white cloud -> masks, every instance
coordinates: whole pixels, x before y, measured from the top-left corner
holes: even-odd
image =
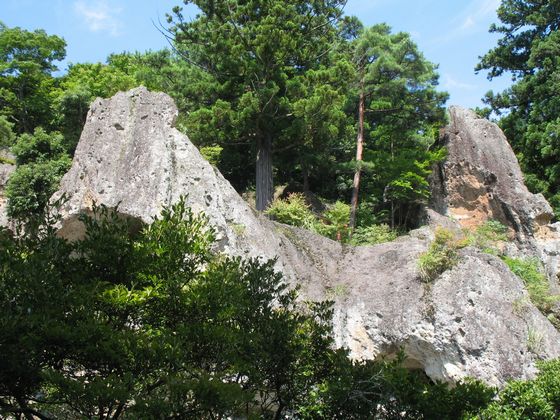
[[[482,21],[487,20],[496,10],[500,4],[500,0],[473,0],[464,12],[462,19],[462,24],[459,29],[464,31],[473,28],[478,25]]]
[[[110,35],[115,37],[120,35],[122,24],[117,15],[121,12],[121,8],[110,7],[105,0],[97,0],[93,1],[79,0],[74,3],[74,12],[84,20],[89,30],[93,32],[108,32]]]
[[[461,25],[461,29],[464,30],[468,29],[475,25],[475,21],[473,17],[474,16],[468,15],[464,20],[463,24]]]
[[[455,41],[460,38],[470,37],[477,33],[486,32],[491,22],[496,20],[495,14],[496,10],[500,4],[500,0],[471,0],[457,14],[448,21],[448,30],[442,35],[436,37],[431,40],[431,45],[437,45],[448,44]]]
[[[442,88],[450,90],[472,90],[477,89],[477,86],[472,84],[462,82],[455,79],[449,74],[445,73],[442,78]]]

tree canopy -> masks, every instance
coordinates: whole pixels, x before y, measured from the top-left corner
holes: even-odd
[[[52,122],[51,93],[54,87],[52,72],[56,70],[55,62],[63,59],[66,54],[66,42],[61,38],[54,35],[47,35],[44,30],[36,30],[32,32],[18,28],[9,28],[0,22],[0,113],[8,118],[14,124],[16,133],[31,132],[38,126],[48,127]]]
[[[185,4],[195,4],[201,11],[193,21],[185,21],[179,7],[175,8],[169,20],[176,47],[183,57],[203,72],[204,85],[199,93],[205,95],[205,102],[202,107],[191,114],[191,129],[231,141],[252,143],[256,159],[256,205],[258,210],[263,210],[272,202],[273,186],[273,169],[272,162],[273,144],[277,145],[286,131],[293,128],[305,107],[294,108],[302,93],[300,87],[307,72],[320,69],[328,54],[336,37],[336,24],[342,13],[343,0],[235,1],[186,0]]]

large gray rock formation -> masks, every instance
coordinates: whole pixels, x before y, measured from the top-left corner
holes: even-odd
[[[521,281],[498,259],[470,249],[464,250],[460,264],[431,284],[421,283],[416,266],[417,258],[427,247],[434,233],[428,228],[424,228],[394,242],[371,247],[347,247],[304,230],[273,223],[257,215],[237,194],[219,172],[205,161],[188,139],[173,127],[177,110],[169,96],[139,88],[106,100],[97,99],[92,105],[71,169],[65,176],[55,198],[65,193],[70,199],[61,210],[62,217],[61,234],[72,239],[84,234],[76,215],[81,211],[88,211],[94,202],[116,208],[121,215],[149,223],[162,207],[177,201],[180,196],[188,194],[188,204],[198,211],[204,211],[220,235],[219,249],[230,254],[246,256],[278,257],[277,267],[292,284],[300,284],[305,299],[333,299],[335,303],[334,329],[337,345],[348,347],[355,358],[373,358],[393,355],[401,346],[408,355],[411,367],[423,368],[432,379],[453,381],[466,376],[474,376],[498,385],[513,377],[526,377],[533,373],[535,359],[560,356],[560,335],[529,302]]]
[[[91,209],[93,203],[101,203],[112,208],[118,208],[120,214],[149,224],[162,208],[176,202],[182,194],[187,196],[187,204],[197,212],[204,211],[217,231],[220,249],[232,255],[274,257],[280,245],[278,238],[269,234],[269,228],[242,199],[220,173],[205,160],[194,145],[174,127],[177,109],[170,97],[162,93],[150,93],[144,87],[119,93],[109,100],[96,99],[91,106],[71,168],[61,181],[60,190],[52,199],[58,199],[63,193],[69,198],[60,211],[64,218],[60,233],[71,240],[83,235],[83,226],[76,217],[80,212]]]
[[[453,106],[449,108],[450,123],[444,130],[441,140],[448,153],[446,160],[440,164],[434,174],[433,193],[432,199],[435,210],[459,221],[462,226],[475,226],[488,219],[494,219],[512,227],[522,240],[525,236],[532,236],[544,226],[548,225],[553,217],[553,210],[541,194],[536,195],[529,192],[524,183],[523,176],[516,157],[503,133],[497,125],[479,116],[471,110]]]
[[[558,274],[560,270],[560,224],[550,225],[554,216],[552,208],[542,195],[530,193],[524,183],[523,176],[516,157],[504,134],[496,124],[478,116],[474,111],[454,106],[449,109],[450,123],[443,131],[440,141],[447,149],[447,159],[437,166],[432,177],[432,208],[458,222],[461,227],[474,228],[489,219],[497,220],[510,227],[516,238],[516,249],[511,250],[514,254],[539,257],[544,263],[552,288],[559,293]]]

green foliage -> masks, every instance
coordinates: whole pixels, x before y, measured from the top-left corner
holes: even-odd
[[[542,350],[544,335],[534,327],[529,327],[527,334],[527,349],[531,352],[536,355],[540,354]]]
[[[266,214],[278,222],[309,229],[312,229],[316,221],[315,217],[306,202],[304,195],[299,193],[292,193],[285,199],[276,199],[267,210]]]
[[[69,168],[71,164],[71,160],[65,152],[63,145],[63,137],[57,133],[46,133],[42,128],[36,128],[34,134],[24,134],[19,136],[11,151],[15,154],[18,166],[9,179],[6,189],[6,195],[8,199],[8,214],[13,218],[24,219],[41,214],[50,197],[57,190],[60,180]]]
[[[500,245],[508,240],[508,229],[506,226],[495,220],[487,220],[481,225],[477,227],[474,231],[470,230],[466,231],[466,244],[479,248],[485,252],[496,255],[500,253]]]
[[[398,236],[398,232],[392,229],[386,224],[381,224],[379,225],[373,225],[365,227],[359,227],[354,230],[350,242],[353,245],[374,245],[395,240]]]
[[[168,18],[175,44],[182,57],[195,66],[200,75],[198,89],[199,107],[188,115],[187,124],[195,140],[206,136],[207,143],[224,145],[224,141],[253,145],[257,151],[256,186],[257,210],[264,210],[272,200],[272,149],[283,143],[301,145],[320,140],[324,134],[335,135],[336,131],[331,116],[342,119],[343,115],[335,109],[343,103],[339,89],[324,82],[332,73],[324,66],[329,60],[332,47],[337,35],[336,24],[341,15],[344,1],[262,0],[219,2],[204,0],[189,0],[184,4],[197,6],[199,12],[194,20],[185,20],[180,7],[176,7]],[[302,156],[308,156],[306,150],[302,147]],[[325,104],[339,104],[332,108]]]
[[[44,162],[51,160],[55,160],[61,157],[65,154],[65,150],[63,146],[63,136],[57,133],[47,133],[41,128],[37,128],[32,135],[26,133],[18,137],[17,141],[11,149],[16,158],[16,163],[19,165]]]
[[[29,217],[38,215],[42,212],[45,206],[52,195],[57,190],[60,180],[69,168],[71,163],[69,157],[63,157],[59,159],[51,161],[27,164],[19,167],[13,172],[9,179],[6,189],[6,195],[8,199],[8,216],[23,220]]]
[[[51,220],[32,236],[0,234],[0,303],[4,309],[0,314],[0,414],[7,417],[21,413],[54,418],[102,417],[121,418],[154,418],[281,417],[350,419],[375,418],[421,418],[456,419],[470,415],[484,418],[554,418],[560,408],[560,362],[540,363],[540,373],[534,381],[512,381],[495,399],[496,391],[477,381],[468,380],[453,387],[429,381],[422,373],[404,368],[402,355],[391,361],[352,362],[343,350],[334,351],[329,318],[333,315],[329,304],[318,303],[296,308],[297,295],[273,269],[274,261],[264,262],[214,255],[210,250],[215,235],[203,216],[195,215],[181,201],[163,213],[152,225],[140,228],[106,208],[93,208],[93,215],[80,217],[86,228],[86,236],[72,244],[57,236]],[[451,235],[440,232],[437,242],[448,243]]]
[[[506,256],[502,259],[508,266],[512,272],[522,279],[528,292],[532,303],[545,315],[552,313],[553,308],[559,297],[550,293],[550,289],[547,277],[541,266],[541,262],[535,258],[515,258]]]
[[[379,200],[376,211],[388,211],[388,222],[392,227],[399,226],[409,227],[412,223],[410,217],[418,205],[425,202],[429,196],[429,184],[427,180],[433,164],[445,156],[445,150],[430,150],[437,136],[437,130],[445,119],[443,104],[447,98],[447,93],[437,92],[438,77],[435,65],[426,60],[407,33],[392,34],[389,26],[381,24],[363,30],[352,45],[354,61],[356,68],[358,90],[364,93],[366,110],[365,117],[364,164],[374,169],[363,171],[361,194],[372,195]],[[353,97],[352,104],[358,103]],[[357,97],[358,92],[352,92]]]
[[[433,282],[439,275],[455,266],[459,259],[457,252],[457,244],[454,240],[454,236],[452,232],[443,228],[438,228],[435,233],[435,238],[428,250],[420,255],[418,261],[418,267],[421,279],[425,282]]]
[[[214,146],[206,146],[200,148],[200,152],[204,158],[214,166],[218,166],[221,160],[221,155],[223,151],[223,147],[217,145]]]
[[[65,413],[64,417],[160,418],[181,417],[211,418],[229,416],[267,417],[284,415],[288,412],[306,411],[343,375],[353,375],[351,363],[344,352],[331,350],[330,305],[318,303],[296,310],[297,292],[288,289],[281,276],[273,270],[274,260],[265,263],[211,254],[210,249],[214,235],[203,216],[195,215],[182,202],[164,210],[161,217],[132,236],[133,225],[106,208],[93,208],[93,217],[81,216],[86,228],[86,237],[71,244],[59,238],[50,224],[45,225],[34,237],[1,235],[0,276],[0,350],[4,356],[0,362],[0,411],[2,415],[33,409],[40,413]]]
[[[354,376],[344,377],[330,389],[329,396],[335,400],[330,406],[330,410],[322,412],[320,418],[349,419],[378,418],[385,419],[396,419],[400,418],[451,419],[463,418],[469,412],[476,412],[481,407],[486,407],[497,392],[480,381],[470,380],[459,382],[452,388],[443,383],[432,383],[421,371],[411,371],[403,366],[404,358],[401,353],[395,360],[376,362],[367,361],[356,363],[353,368]],[[347,379],[351,379],[357,383],[351,383]],[[351,386],[360,388],[352,390]]]
[[[338,241],[345,243],[349,241],[350,237],[350,232],[348,224],[350,212],[350,206],[347,204],[337,200],[333,205],[328,208],[323,214],[320,222],[315,225],[315,229],[318,233]]]
[[[497,11],[498,17],[501,23],[492,25],[489,31],[500,35],[496,46],[481,58],[476,70],[488,70],[490,79],[506,74],[511,74],[513,85],[501,93],[487,92],[485,100],[498,115],[503,115],[500,124],[518,157],[525,173],[534,178],[530,183],[533,192],[542,192],[548,199],[560,192],[560,152],[558,132],[560,127],[559,104],[558,100],[560,57],[560,34],[559,25],[560,7],[557,1],[503,0]],[[560,207],[555,203],[556,213]]]
[[[13,124],[9,122],[6,116],[0,114],[0,149],[10,147],[14,142],[16,137],[13,131]]]
[[[313,214],[306,202],[303,194],[297,193],[292,193],[285,199],[278,199],[273,202],[271,206],[266,212],[270,217],[279,222],[308,229],[322,235],[344,243],[349,243],[355,246],[364,245],[373,245],[394,240],[398,235],[397,231],[393,230],[386,224],[364,226],[360,226],[354,230],[351,236],[348,226],[348,221],[350,210],[350,205],[338,201],[328,207],[326,211],[318,217]]]
[[[477,419],[553,419],[558,418],[558,413],[560,413],[560,360],[553,360],[545,362],[538,362],[539,372],[536,378],[530,381],[512,381],[498,394],[498,398],[476,416]]]
[[[32,32],[18,28],[9,28],[0,22],[0,113],[14,123],[16,133],[31,132],[38,126],[50,126],[53,116],[50,96],[54,88],[54,80],[51,73],[57,69],[53,62],[61,60],[65,57],[65,41],[57,36],[47,34],[42,30],[36,30]]]

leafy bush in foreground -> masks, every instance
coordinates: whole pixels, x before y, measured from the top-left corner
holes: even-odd
[[[530,381],[512,381],[500,392],[495,400],[485,409],[472,418],[479,419],[502,419],[506,420],[515,419],[557,419],[560,415],[560,360],[556,360],[544,362],[538,362],[539,372],[536,378]]]
[[[329,304],[315,303],[296,311],[296,292],[288,289],[280,274],[273,270],[274,261],[264,262],[214,255],[210,251],[214,236],[204,217],[195,215],[181,202],[172,208],[164,210],[160,219],[145,227],[134,237],[129,236],[130,226],[107,208],[94,209],[94,217],[81,217],[87,231],[85,238],[72,244],[58,237],[48,225],[32,237],[2,235],[0,262],[0,351],[0,413],[38,414],[50,417],[212,418],[225,416],[270,417],[306,406],[310,400],[310,390],[325,385],[337,366],[351,366],[344,352],[332,350]]]
[[[330,323],[332,313],[329,303],[297,304],[297,291],[288,289],[280,274],[273,271],[273,261],[244,260],[214,254],[209,250],[214,238],[205,218],[190,212],[183,201],[163,211],[160,218],[131,237],[132,225],[107,208],[94,209],[94,217],[81,217],[87,233],[84,239],[71,243],[59,238],[49,221],[30,236],[12,236],[0,231],[0,353],[0,416],[49,419],[98,418],[272,418],[333,419],[464,418],[468,415],[494,419],[486,413],[522,413],[550,418],[550,413],[557,413],[560,405],[560,361],[540,364],[541,372],[535,381],[513,383],[492,403],[497,392],[478,381],[466,380],[451,388],[445,384],[432,382],[421,372],[404,369],[402,356],[392,361],[351,362],[345,350],[335,350]],[[440,233],[438,241],[448,236]]]

